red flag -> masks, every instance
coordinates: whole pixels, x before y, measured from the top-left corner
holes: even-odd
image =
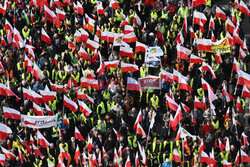
[[[116,68],[119,63],[119,60],[116,60],[112,61],[105,61],[104,64],[107,70],[111,68]]]
[[[129,77],[127,79],[127,88],[126,86],[127,90],[134,91],[139,91],[139,84],[137,80],[133,78]]]
[[[183,164],[180,156],[177,150],[175,148],[173,151],[172,160],[177,162],[181,163],[181,166]]]
[[[199,57],[192,54],[191,53],[190,59],[190,63],[201,63],[205,62],[205,60]]]
[[[193,52],[192,51],[182,46],[178,45],[177,46],[177,54],[178,58],[183,59],[189,59],[189,55]]]
[[[215,29],[215,25],[213,17],[211,15],[210,19],[209,26],[211,29]]]
[[[7,125],[0,123],[0,140],[5,140],[5,138],[9,135],[7,134],[12,134],[12,131]]]
[[[184,43],[184,39],[182,34],[182,30],[181,29],[177,35],[176,39],[175,40],[176,43],[180,45]]]
[[[74,136],[76,140],[79,140],[83,142],[84,140],[84,139],[81,134],[77,127],[75,127],[75,131]]]
[[[243,109],[242,108],[241,102],[239,97],[238,97],[236,102],[236,106],[235,106],[237,110],[238,110],[241,114]]]
[[[237,7],[241,10],[240,11],[246,15],[250,16],[250,12],[247,6],[243,1],[244,0],[241,0],[239,6]]]
[[[37,141],[41,148],[45,148],[46,149],[51,145],[46,139],[40,132],[41,131],[37,130]]]
[[[248,146],[249,146],[249,143],[247,138],[249,137],[243,132],[241,136],[241,137],[243,140],[245,145]]]
[[[202,78],[201,77],[202,87],[203,90],[208,90],[208,86],[213,92],[215,90]]]
[[[229,102],[235,99],[234,98],[234,97],[227,92],[227,89],[225,84],[223,82],[223,86],[222,93],[225,97],[227,102]]]
[[[243,58],[244,59],[247,55],[243,49],[241,48],[243,47],[240,47],[239,52],[239,58]]]
[[[241,158],[241,162],[244,163],[250,163],[250,157],[242,150],[238,151],[235,161],[235,165],[239,163],[239,159]],[[239,151],[241,154],[240,156]]]
[[[65,15],[67,14],[63,11],[57,8],[56,7],[56,11],[58,19],[63,20],[65,20]]]
[[[68,98],[68,97],[64,95],[64,101],[63,105],[67,107],[75,113],[78,108],[77,104],[73,101]]]
[[[152,7],[156,7],[155,6],[154,0],[145,0],[145,5],[149,6],[150,4]]]
[[[105,12],[105,11],[102,5],[102,2],[99,2],[97,5],[97,11],[98,15],[104,14]]]
[[[201,143],[199,149],[199,153],[200,155],[202,151],[203,152],[206,148],[205,143],[204,145],[203,140],[202,138]]]
[[[203,163],[207,163],[207,165],[211,165],[212,163],[211,157],[210,159],[207,154],[203,151],[202,150],[201,155],[200,162]]]
[[[217,6],[216,7],[216,12],[215,16],[221,19],[222,20],[226,21],[227,19],[227,17],[225,13],[222,9]]]
[[[33,107],[34,113],[38,116],[43,116],[44,115],[43,112],[42,108],[38,105],[33,102]]]
[[[48,43],[46,44],[51,44],[52,42],[52,41],[48,35],[42,27],[41,41],[42,40],[44,42]]]
[[[235,0],[234,3],[235,6],[238,7],[239,7],[239,3],[238,0]]]
[[[230,46],[234,45],[234,41],[233,38],[227,30],[226,35],[226,36],[228,39]]]
[[[46,6],[44,6],[44,8],[45,18],[52,23],[56,16],[55,13]]]
[[[148,46],[144,44],[137,41],[136,40],[136,44],[135,53],[142,52],[146,52],[147,47]]]
[[[192,89],[188,84],[185,79],[181,78],[180,77],[178,82],[179,84],[179,89],[185,90],[190,92],[194,91]]]
[[[130,156],[128,155],[125,165],[125,167],[131,167]]]
[[[113,9],[115,9],[119,7],[119,6],[116,0],[111,0],[109,6],[110,7]]]
[[[210,51],[212,47],[212,43],[211,39],[196,39],[196,42],[198,51]]]
[[[12,108],[7,107],[3,106],[4,119],[5,118],[9,118],[17,120],[21,120],[21,117],[20,112]]]
[[[79,165],[79,161],[81,154],[80,150],[78,145],[77,145],[74,158],[77,165],[78,163]]]
[[[177,123],[178,125],[182,118],[182,113],[180,105],[179,105],[174,118],[172,119],[174,120],[170,120],[170,125],[173,129],[175,132],[176,130]]]
[[[250,98],[250,92],[246,86],[244,84],[241,97],[246,97]]]
[[[190,33],[190,37],[193,38],[195,38],[195,34],[192,27],[190,25],[189,29]]]
[[[191,110],[188,106],[182,103],[181,104],[182,106],[186,113],[187,111],[189,113]]]
[[[215,61],[220,64],[223,63],[222,59],[220,55],[220,52],[218,50],[217,53],[215,55]]]
[[[33,153],[35,156],[39,156],[44,157],[44,156],[38,149],[35,145],[32,145],[33,149]]]
[[[236,43],[240,45],[241,47],[245,47],[242,45],[244,45],[238,34],[237,35],[236,28],[233,34],[233,39],[234,43]]]
[[[146,138],[146,136],[147,136],[145,132],[141,126],[140,123],[138,123],[136,129],[136,134],[138,134],[142,135],[142,138]]]
[[[119,55],[121,56],[128,57],[132,59],[134,59],[134,54],[132,48],[128,47],[122,47],[121,45]]]
[[[239,85],[244,85],[248,88],[250,88],[250,75],[247,73],[241,70],[240,70],[239,74],[237,75],[239,75],[238,82]]]
[[[4,154],[0,154],[0,163],[3,167],[5,163],[5,155]]]
[[[16,157],[15,154],[14,154],[8,150],[1,146],[0,146],[2,151],[5,156],[6,159],[10,158],[11,160],[15,160]]]
[[[113,132],[114,130],[116,137],[117,135],[117,138],[118,142],[120,138],[120,134],[113,128]]]
[[[203,107],[201,103],[197,97],[195,95],[194,106],[196,108],[201,108],[202,110]]]
[[[166,44],[165,43],[164,37],[162,33],[161,34],[161,30],[157,30],[157,37],[161,42],[162,45]]]
[[[92,112],[92,110],[83,102],[79,100],[78,99],[79,108],[80,106],[80,111],[84,113],[83,114],[86,116],[89,116]]]
[[[206,5],[207,4],[206,0],[193,0],[193,5],[191,6],[195,7],[198,6],[202,4]]]
[[[238,73],[240,72],[240,68],[236,59],[235,58],[234,56],[233,66],[233,70]]]

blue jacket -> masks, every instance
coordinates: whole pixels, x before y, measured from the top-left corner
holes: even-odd
[[[166,163],[168,162],[164,162],[162,166],[163,167],[171,167],[172,166],[171,162]]]

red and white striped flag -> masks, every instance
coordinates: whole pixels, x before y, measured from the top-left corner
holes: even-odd
[[[6,159],[10,158],[11,160],[15,160],[16,158],[15,154],[4,148],[5,147],[0,146],[2,151],[5,156]]]
[[[240,72],[240,68],[238,63],[236,59],[235,58],[234,56],[233,66],[233,70],[238,73]]]
[[[234,45],[234,41],[233,38],[227,30],[226,35],[227,39],[228,37],[229,45],[232,46]]]
[[[199,108],[202,109],[203,108],[202,104],[196,96],[195,95],[194,106],[195,108]]]
[[[54,100],[56,96],[56,92],[47,90],[40,90],[40,94],[42,95],[44,103],[45,102],[46,103],[50,101],[54,101]]]
[[[14,39],[12,40],[15,40],[19,48],[21,48],[25,47],[25,43],[21,35],[20,36],[20,32],[14,27]]]
[[[10,30],[11,35],[14,31],[13,27],[7,19],[5,19],[5,23],[4,30],[7,31],[5,30]]]
[[[247,138],[249,137],[243,132],[241,136],[241,138],[242,138],[245,145],[248,146],[249,146],[249,143]]]
[[[205,62],[205,60],[199,57],[192,54],[191,53],[190,59],[190,63],[201,63]]]
[[[189,59],[189,55],[193,52],[192,51],[182,46],[178,45],[177,46],[177,54],[178,58],[183,59]]]
[[[190,92],[194,91],[192,89],[188,84],[185,79],[181,78],[180,77],[178,81],[179,85],[179,89],[185,90]]]
[[[235,161],[235,165],[237,165],[238,164],[240,159],[241,159],[241,163],[250,163],[250,158],[244,151],[240,149],[240,151],[239,151],[238,151]],[[240,155],[239,153],[240,152]]]
[[[201,21],[203,25],[206,23],[207,19],[204,13],[198,12],[199,11],[194,11],[193,18],[193,23],[196,24],[200,25],[200,23]]]
[[[99,48],[99,43],[92,40],[88,39],[86,43],[85,47],[90,49],[90,50],[94,51]]]
[[[21,120],[21,117],[20,112],[12,108],[7,107],[3,106],[3,110],[4,116],[5,118],[9,118],[17,120]]]
[[[211,159],[207,154],[207,152],[206,154],[203,150],[201,153],[200,162],[202,163],[206,163],[207,165],[211,165],[212,164],[212,160]]]
[[[161,78],[165,80],[167,82],[173,82],[173,74],[172,74],[161,69]]]
[[[5,163],[5,155],[4,154],[0,154],[0,163],[3,167]]]
[[[137,80],[133,78],[129,77],[127,79],[127,88],[126,86],[127,90],[134,91],[139,91],[139,84]]]
[[[136,53],[141,52],[146,52],[147,47],[148,49],[147,45],[144,44],[140,42],[136,41],[136,46],[135,51]]]
[[[71,100],[66,96],[64,94],[64,101],[63,105],[67,107],[75,113],[78,108],[78,106],[75,102]]]
[[[78,163],[79,165],[79,162],[81,154],[80,150],[78,145],[77,145],[75,153],[74,159],[77,165]]]
[[[137,14],[136,12],[134,16],[134,21],[133,21],[137,26],[141,26],[142,23],[141,20]]]
[[[190,37],[194,39],[195,37],[196,39],[195,34],[193,29],[190,25],[189,29],[190,33]]]
[[[236,104],[235,106],[237,110],[238,110],[241,114],[243,110],[242,107],[240,97],[238,95],[237,99]]]
[[[63,20],[65,20],[65,15],[67,14],[63,11],[57,8],[56,7],[56,12],[58,19]]]
[[[167,95],[166,96],[166,106],[175,111],[177,111],[178,107],[178,104],[172,99]]]
[[[221,19],[222,20],[226,21],[227,19],[227,17],[225,13],[222,9],[217,6],[216,7],[216,12],[215,16]]]
[[[120,135],[113,127],[113,130],[116,136],[118,141],[119,141],[120,137]]]
[[[33,107],[34,113],[38,116],[43,116],[44,114],[43,113],[43,109],[38,105],[33,102]]]
[[[55,13],[46,6],[44,6],[44,8],[45,18],[52,23],[53,21],[56,17]]]
[[[128,34],[124,34],[122,37],[123,41],[127,43],[130,43],[138,41],[138,39],[135,34],[136,33],[132,32]]]
[[[82,113],[86,116],[89,116],[92,112],[92,110],[83,102],[79,100],[78,99],[79,108],[81,112],[84,112]]]
[[[232,34],[234,33],[235,27],[232,21],[228,18],[227,21],[226,30]]]
[[[215,61],[220,64],[223,63],[221,56],[219,51],[217,51],[217,53],[215,55]]]
[[[242,91],[241,97],[246,97],[250,98],[250,92],[248,88],[244,85]]]
[[[128,57],[132,59],[134,59],[134,54],[132,48],[128,47],[122,47],[121,45],[119,55],[121,56]]]
[[[99,90],[98,80],[92,79],[90,79],[82,77],[80,81],[81,86],[84,87],[89,87],[89,86],[95,89]]]
[[[238,82],[239,85],[244,85],[248,88],[250,88],[250,74],[247,73],[241,70],[240,71],[238,74],[239,75]]]
[[[208,86],[213,92],[215,90],[202,78],[201,77],[202,89],[204,90],[208,90]]]
[[[119,6],[116,0],[111,0],[109,6],[110,7],[113,9],[115,9],[119,7]]]
[[[123,63],[122,61],[121,66],[121,72],[132,72],[139,71],[139,69],[137,65],[133,64]]]
[[[75,131],[74,136],[76,140],[79,140],[83,142],[84,140],[84,139],[81,134],[77,127],[75,125]]]
[[[244,58],[248,55],[246,53],[242,48],[241,46],[239,49],[239,58],[245,59]]]
[[[202,70],[205,71],[210,71],[214,79],[215,78],[216,80],[216,76],[211,66],[204,62],[203,61]]]
[[[98,5],[95,7],[97,7],[97,11],[98,15],[104,14],[105,12],[104,8],[103,7],[102,2],[98,1],[100,2],[96,4]]]
[[[175,148],[173,151],[172,160],[177,162],[181,163],[181,166],[183,164],[180,156],[177,150]]]
[[[211,29],[215,29],[215,26],[214,19],[211,15],[210,19],[209,26]]]
[[[33,154],[36,156],[39,156],[44,157],[44,156],[35,145],[32,145],[33,150]]]
[[[130,25],[125,25],[124,28],[124,34],[128,34],[132,32],[134,32],[134,28]]]
[[[142,138],[146,138],[146,136],[147,136],[145,132],[141,126],[140,123],[138,123],[136,129],[136,134],[138,134],[142,135]]]
[[[135,121],[135,123],[133,127],[133,130],[136,130],[138,123],[142,122],[142,115],[141,110],[140,110]]]
[[[175,132],[176,130],[176,126],[178,125],[182,118],[182,115],[181,106],[179,105],[174,118],[172,119],[174,120],[170,120],[170,123],[169,123],[171,127],[172,127]]]
[[[212,43],[211,39],[196,39],[196,42],[198,51],[210,51],[212,47]]]
[[[105,61],[104,64],[107,70],[111,68],[116,68],[119,63],[119,60],[116,60],[112,61]]]
[[[227,92],[227,89],[225,84],[223,82],[223,86],[222,93],[225,97],[227,102],[229,102],[235,99],[234,98],[234,97]]]
[[[236,43],[240,45],[242,47],[244,47],[243,44],[244,46],[243,42],[237,33],[236,28],[233,34],[233,39],[234,43]]]
[[[48,43],[46,44],[51,44],[52,42],[52,41],[48,35],[42,27],[41,39],[42,41]]]
[[[5,140],[5,138],[9,135],[7,134],[12,134],[12,131],[7,125],[0,123],[0,140]]]
[[[37,142],[40,146],[41,148],[45,148],[46,149],[51,145],[41,133],[38,129],[37,132]]]
[[[190,112],[191,110],[188,106],[182,103],[181,104],[182,106],[185,111],[186,112]]]
[[[242,1],[244,0],[241,0],[239,6],[238,7],[242,13],[243,13],[248,16],[250,16],[250,11],[246,4]]]

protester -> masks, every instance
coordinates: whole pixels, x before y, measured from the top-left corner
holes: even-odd
[[[243,31],[243,23],[250,15],[247,2],[240,0],[231,1],[227,8],[215,5],[213,0],[117,0],[101,1],[91,0],[33,0],[29,1],[13,0],[4,0],[0,7],[0,23],[1,44],[0,59],[0,97],[1,101],[0,118],[0,165],[5,166],[33,166],[37,167],[74,166],[148,166],[152,167],[159,166],[167,167],[172,166],[246,166],[250,163],[249,150],[250,135],[249,120],[250,77],[249,72],[249,45]]]

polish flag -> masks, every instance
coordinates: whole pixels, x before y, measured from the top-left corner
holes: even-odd
[[[179,78],[182,78],[186,80],[187,82],[188,78],[184,76],[179,72],[174,69],[173,70],[173,80],[179,82]]]
[[[233,4],[237,7],[239,7],[239,3],[238,0],[235,0]]]
[[[7,19],[5,19],[5,23],[4,30],[7,31],[5,30],[10,30],[11,35],[14,31],[13,27],[12,26]]]
[[[29,143],[30,145],[34,145],[35,143],[34,144],[34,139],[30,133],[30,138]]]
[[[38,149],[35,145],[32,145],[33,150],[33,154],[36,156],[39,156],[44,157],[44,156]]]
[[[21,117],[20,112],[12,108],[7,107],[3,106],[4,117],[7,118],[9,118],[17,120],[21,120]]]
[[[20,34],[20,33],[14,26],[14,39],[16,42],[19,48],[21,48],[25,47],[25,43],[23,39]]]
[[[224,159],[223,160],[223,167],[232,167],[232,165],[228,163],[228,161]]]
[[[172,99],[167,95],[166,96],[166,106],[175,111],[177,111],[178,107],[178,104]]]
[[[35,60],[36,59],[35,54],[33,50],[34,49],[28,48],[28,52],[29,58],[33,58]]]
[[[77,127],[75,125],[75,131],[74,136],[76,140],[79,140],[83,142],[84,140],[84,139],[81,134]]]
[[[249,137],[243,132],[241,136],[241,137],[243,140],[245,145],[248,146],[249,146],[249,143],[247,138]]]
[[[34,113],[38,116],[43,116],[44,115],[43,112],[42,108],[38,105],[33,102],[33,107]]]
[[[136,40],[136,44],[135,53],[142,52],[146,52],[147,47],[148,46],[144,44],[137,41]]]
[[[211,31],[211,40],[212,42],[216,42],[216,39],[214,35],[213,31]]]
[[[132,32],[134,32],[134,28],[130,25],[125,25],[124,30],[124,34],[128,34]]]
[[[138,134],[142,135],[142,138],[146,138],[146,136],[147,136],[145,132],[141,126],[140,123],[138,123],[136,129],[136,134]]]
[[[136,130],[138,123],[142,122],[142,117],[141,110],[140,110],[137,116],[134,126],[133,125],[133,130]]]
[[[74,159],[77,165],[78,163],[79,165],[79,161],[81,154],[80,150],[78,145],[77,145],[75,153]]]
[[[211,66],[204,62],[203,61],[202,70],[205,71],[210,71],[213,77],[213,78],[217,79],[216,78],[215,74]]]
[[[96,77],[95,73],[88,69],[85,71],[88,71],[84,74],[84,72],[82,72],[86,78],[88,79],[92,79],[96,78]]]
[[[240,68],[236,59],[235,58],[234,56],[233,66],[233,70],[238,73],[240,72]]]
[[[96,73],[101,74],[104,70],[105,72],[105,65],[102,60],[101,58],[102,58],[100,53],[98,50],[99,58],[99,63],[100,63],[99,67],[96,72]]]
[[[206,0],[193,0],[193,5],[191,6],[195,7],[198,6],[202,4],[206,5],[207,4]]]
[[[46,149],[51,145],[46,139],[40,132],[41,131],[37,130],[37,141],[41,148],[45,148]]]
[[[63,11],[57,8],[56,7],[56,11],[58,19],[63,20],[65,20],[65,15],[67,14]]]
[[[138,157],[138,152],[136,152],[135,161],[135,166],[138,167],[140,163],[139,156]]]
[[[227,30],[226,35],[226,36],[228,39],[230,46],[234,45],[234,41],[233,38]]]
[[[187,111],[189,113],[191,110],[188,106],[182,103],[181,104],[182,106],[186,113]]]
[[[139,71],[139,70],[138,66],[134,64],[130,64],[121,62],[121,72],[132,72]]]
[[[244,85],[248,88],[250,89],[250,74],[247,73],[241,70],[240,70],[239,74],[238,83],[240,85]]]
[[[87,27],[88,31],[93,32],[94,30],[94,28],[95,20],[91,18],[86,14],[85,13],[86,20],[88,23]]]
[[[190,25],[189,29],[190,33],[190,37],[194,39],[195,38],[195,34],[193,29]]]
[[[88,40],[89,36],[88,32],[83,29],[82,28],[80,34],[81,32],[81,39],[86,42]]]
[[[131,165],[130,156],[128,155],[125,165],[125,167],[131,167]]]
[[[211,39],[196,39],[196,42],[198,51],[210,51],[212,47],[212,43]]]
[[[81,33],[77,30],[76,31],[74,35],[74,39],[75,38],[77,43],[81,43],[83,41]]]
[[[91,49],[89,50],[94,51],[99,48],[99,43],[92,40],[88,39],[86,43],[85,47]]]
[[[226,30],[232,34],[234,33],[235,27],[231,20],[228,18],[227,21]]]
[[[6,47],[7,45],[7,44],[4,38],[1,36],[1,44]]]
[[[92,79],[90,79],[82,77],[80,81],[81,86],[84,87],[89,87],[89,86],[95,89],[99,90],[98,80]]]
[[[25,67],[27,67],[27,70],[30,74],[33,70],[33,65],[34,65],[32,61],[25,55]]]
[[[234,97],[227,92],[227,89],[225,84],[223,84],[222,94],[225,96],[227,102],[229,102],[235,99],[234,98]]]
[[[43,101],[47,103],[47,102],[51,101],[55,101],[54,100],[56,96],[56,92],[51,91],[47,90],[40,90],[40,94],[42,95],[43,99]]]
[[[12,44],[12,34],[9,30],[7,33],[7,41],[8,45]],[[14,41],[14,40],[13,39],[13,41]]]
[[[229,109],[229,106],[225,115],[224,122],[229,118],[230,107]]]
[[[85,94],[79,89],[77,92],[77,99],[87,99],[90,103],[94,104],[94,99],[86,94]]]
[[[167,82],[173,82],[173,74],[172,74],[161,69],[161,78],[165,80]]]
[[[183,164],[180,156],[177,150],[175,149],[174,148],[172,156],[172,160],[177,162],[181,163],[181,166]]]
[[[0,83],[0,95],[5,96],[6,96],[6,86],[4,84]]]
[[[5,88],[5,92],[7,96],[15,96],[17,102],[18,101],[21,99],[14,93],[13,92],[10,88],[6,87]]]
[[[78,108],[78,106],[75,102],[71,100],[66,96],[64,94],[64,101],[63,105],[67,107],[75,113]]]
[[[104,64],[107,70],[111,68],[116,68],[119,63],[119,60],[116,60],[112,61],[105,61]]]
[[[119,167],[119,161],[120,163],[118,152],[117,154],[117,150],[115,147],[114,152],[114,156],[113,160],[115,165],[113,166],[118,167]]]
[[[238,34],[237,35],[236,28],[233,34],[233,39],[234,43],[236,43],[240,45],[241,47],[245,47],[242,45],[244,45]]]
[[[85,50],[86,49],[84,49],[81,47],[78,53],[79,57],[83,57],[83,59],[87,60],[91,60],[91,58]]]
[[[61,2],[58,0],[54,0],[55,3],[57,7],[62,7],[60,6],[64,7],[65,5]]]
[[[81,112],[86,116],[89,116],[92,112],[92,110],[83,102],[79,100],[78,101],[79,107]]]
[[[210,103],[211,101],[211,103],[218,98],[213,92],[210,87],[211,86],[207,85],[208,89],[208,98]]]
[[[106,41],[107,41],[108,36],[107,38],[108,32],[106,27],[104,30],[104,31],[101,32],[101,40]]]
[[[238,110],[241,114],[243,110],[242,107],[241,102],[239,97],[237,97],[236,105],[235,106],[237,110]]]
[[[177,46],[177,54],[178,58],[183,59],[189,59],[189,55],[193,52],[192,51],[182,46],[178,45]]]
[[[133,78],[129,77],[127,79],[127,90],[134,91],[139,91],[139,84],[137,80]]]
[[[33,70],[33,77],[35,77],[37,81],[43,80],[45,77],[41,70],[37,65],[38,64],[34,63]]]
[[[244,84],[241,97],[246,97],[250,98],[250,92],[246,86]]]
[[[53,111],[48,107],[49,106],[45,104],[45,108],[48,114],[48,116],[50,116],[54,115]]]
[[[192,54],[191,53],[190,59],[190,63],[201,63],[205,62],[205,60],[199,57]]]
[[[239,52],[239,58],[243,58],[244,59],[247,55],[243,49],[241,48],[243,47],[240,47]]]
[[[210,19],[209,26],[211,29],[215,29],[215,26],[214,19],[211,15]]]
[[[102,2],[99,2],[96,7],[97,7],[97,11],[98,15],[104,14],[105,12],[105,11],[102,5]]]
[[[204,145],[203,139],[201,139],[201,143],[199,149],[199,153],[200,155],[202,151],[203,152],[206,148],[205,143]]]
[[[158,29],[157,32],[157,36],[156,34],[157,37],[160,41],[163,46],[165,43],[164,37],[162,33],[161,34],[161,30]]]
[[[202,109],[203,108],[202,104],[196,96],[195,95],[194,106],[196,108],[201,108]]]
[[[180,77],[178,82],[179,84],[179,89],[185,90],[190,92],[194,91],[192,89],[188,84],[185,79],[181,78]]]
[[[77,3],[77,13],[82,15],[83,17],[84,10],[80,2],[78,0]]]
[[[222,143],[220,139],[218,139],[220,151],[222,152],[223,151],[225,147],[223,143]]]
[[[241,10],[240,11],[246,15],[250,16],[250,12],[247,6],[243,1],[244,0],[241,0],[239,6],[237,7]]]
[[[227,136],[226,141],[225,151],[228,152],[230,151],[230,145],[229,138]]]
[[[215,16],[221,19],[222,20],[226,21],[227,19],[227,17],[225,13],[222,9],[217,6],[216,7],[216,12]]]
[[[30,89],[27,89],[23,87],[23,97],[24,99],[27,98],[32,102],[34,101],[38,104],[39,103],[43,103],[43,97]]]
[[[239,154],[239,150],[236,157],[235,162],[237,165],[239,162],[240,157],[241,159],[241,163],[250,163],[250,157],[242,150],[240,150],[240,156]]]
[[[51,44],[52,42],[52,41],[48,35],[42,27],[41,41],[42,40],[44,42],[48,43],[46,44]]]
[[[5,155],[4,154],[0,154],[0,163],[3,167],[5,163]]]
[[[179,105],[174,118],[172,119],[174,120],[170,120],[170,123],[169,123],[171,127],[172,127],[175,132],[176,130],[176,126],[178,125],[182,118],[182,115],[181,106]]]
[[[201,21],[203,25],[206,23],[207,19],[204,13],[198,12],[199,11],[194,11],[193,18],[194,16],[193,20],[194,19],[193,21],[195,25],[196,24],[200,25],[200,23]]]
[[[208,86],[213,92],[215,90],[202,78],[201,77],[201,81],[203,90],[208,90]]]
[[[175,41],[177,44],[182,45],[184,43],[184,39],[182,34],[182,30],[180,30],[179,33],[178,33],[176,38]]]
[[[128,34],[124,34],[123,37],[123,41],[127,43],[130,43],[138,41],[138,39],[135,34],[136,33],[132,32]]]
[[[16,158],[15,154],[14,154],[8,150],[1,146],[0,146],[3,153],[4,154],[6,159],[10,158],[11,160],[15,160]]]
[[[219,51],[217,51],[217,53],[215,55],[215,61],[220,64],[223,63],[221,56]]]
[[[120,47],[120,50],[119,55],[121,56],[128,57],[132,59],[134,59],[134,54],[132,48],[128,47]]]
[[[0,140],[5,140],[5,138],[9,135],[7,134],[12,134],[12,131],[7,125],[0,123]]]
[[[134,21],[133,21],[137,26],[141,26],[142,23],[141,20],[137,14],[135,12]]]
[[[211,165],[212,163],[211,157],[210,159],[207,154],[207,152],[206,154],[203,150],[201,153],[200,162],[203,163],[207,163],[207,165]]]
[[[118,141],[119,141],[120,137],[120,135],[113,127],[113,131],[114,131]]]
[[[52,23],[53,21],[56,17],[55,13],[46,6],[44,6],[45,18]]]
[[[110,7],[113,9],[115,9],[119,7],[119,6],[116,0],[111,0],[109,6]]]

